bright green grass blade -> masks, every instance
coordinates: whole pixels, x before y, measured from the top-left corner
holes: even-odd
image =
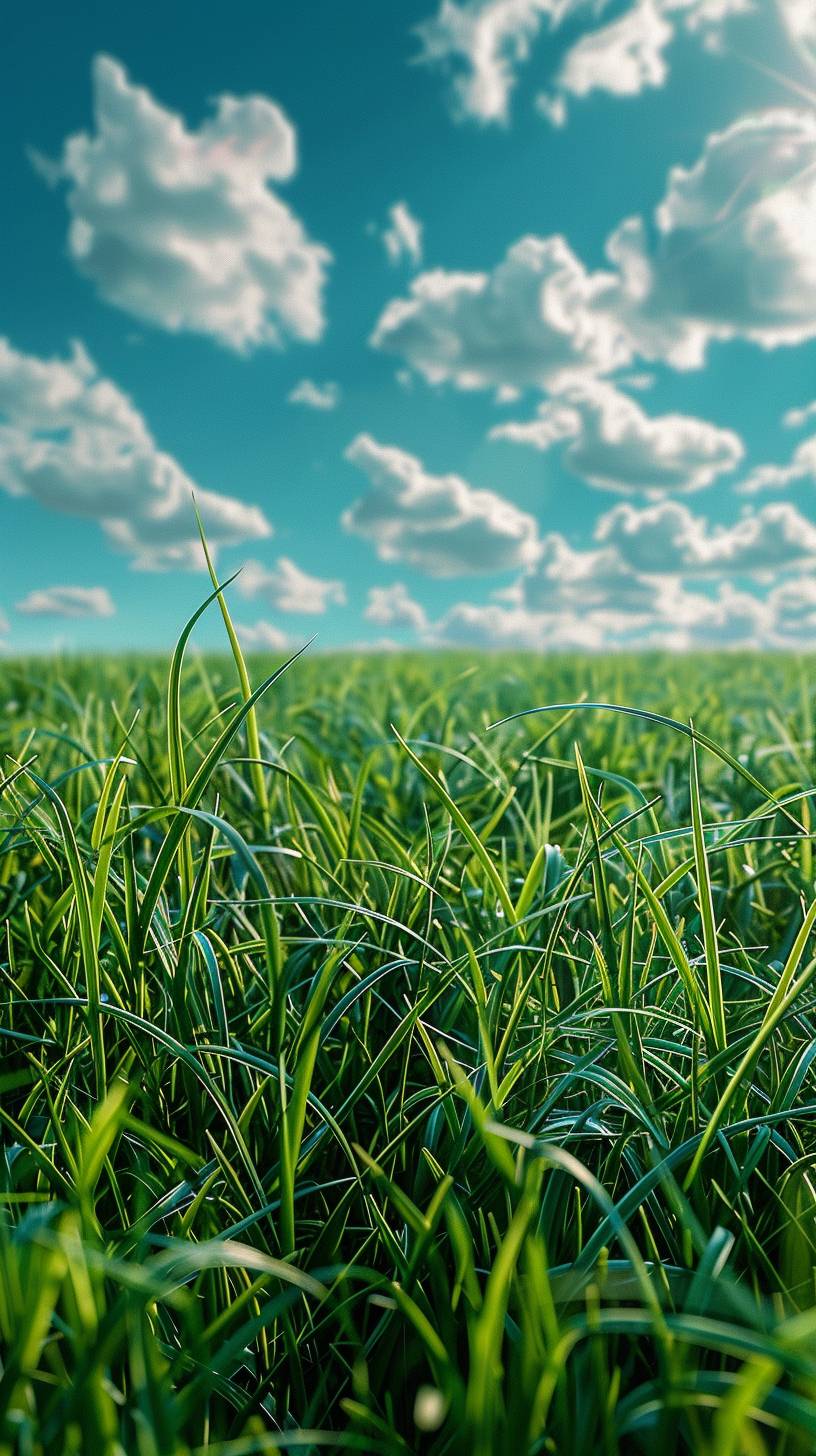
[[[705,954],[708,998],[708,1008],[714,1045],[718,1051],[727,1045],[727,1037],[717,930],[714,915],[712,891],[703,829],[696,741],[692,736],[690,763],[690,788],[695,866]]]

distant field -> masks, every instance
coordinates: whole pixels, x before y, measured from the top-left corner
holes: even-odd
[[[235,660],[177,658],[0,662],[0,1139],[0,1456],[356,1451],[464,1456],[552,1452],[802,1456],[816,1449],[816,949],[811,787],[814,783],[813,660],[743,655],[585,659],[445,655],[299,657],[248,711]],[[256,690],[281,664],[254,658],[248,673]],[[677,721],[585,706],[614,703]],[[486,731],[498,718],[557,705]]]

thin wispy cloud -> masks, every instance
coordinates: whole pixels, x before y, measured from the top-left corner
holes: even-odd
[[[382,233],[382,239],[389,261],[393,264],[397,264],[405,260],[417,267],[421,263],[423,255],[423,224],[413,215],[406,202],[400,201],[390,207],[388,213],[388,224]]]

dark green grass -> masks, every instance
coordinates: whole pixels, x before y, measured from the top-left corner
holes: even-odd
[[[781,657],[585,660],[494,657],[299,658],[248,711],[234,661],[7,662],[0,667],[0,1140],[0,1456],[170,1456],[300,1449],[486,1456],[490,1453],[804,1453],[816,1450],[816,975],[810,786],[815,782],[810,663]],[[514,712],[584,700],[639,708],[677,722],[567,705],[488,728]],[[259,689],[281,664],[254,661],[250,677]]]

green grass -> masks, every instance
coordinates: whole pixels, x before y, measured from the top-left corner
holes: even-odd
[[[301,657],[277,678],[278,663],[250,663],[257,704],[232,659],[180,658],[173,661],[8,661],[0,666],[0,1139],[0,1456],[354,1451],[469,1456],[497,1453],[807,1453],[816,1449],[816,956],[814,936],[812,663],[784,657],[636,658],[608,662],[502,656]],[[635,707],[643,717],[585,704]]]

